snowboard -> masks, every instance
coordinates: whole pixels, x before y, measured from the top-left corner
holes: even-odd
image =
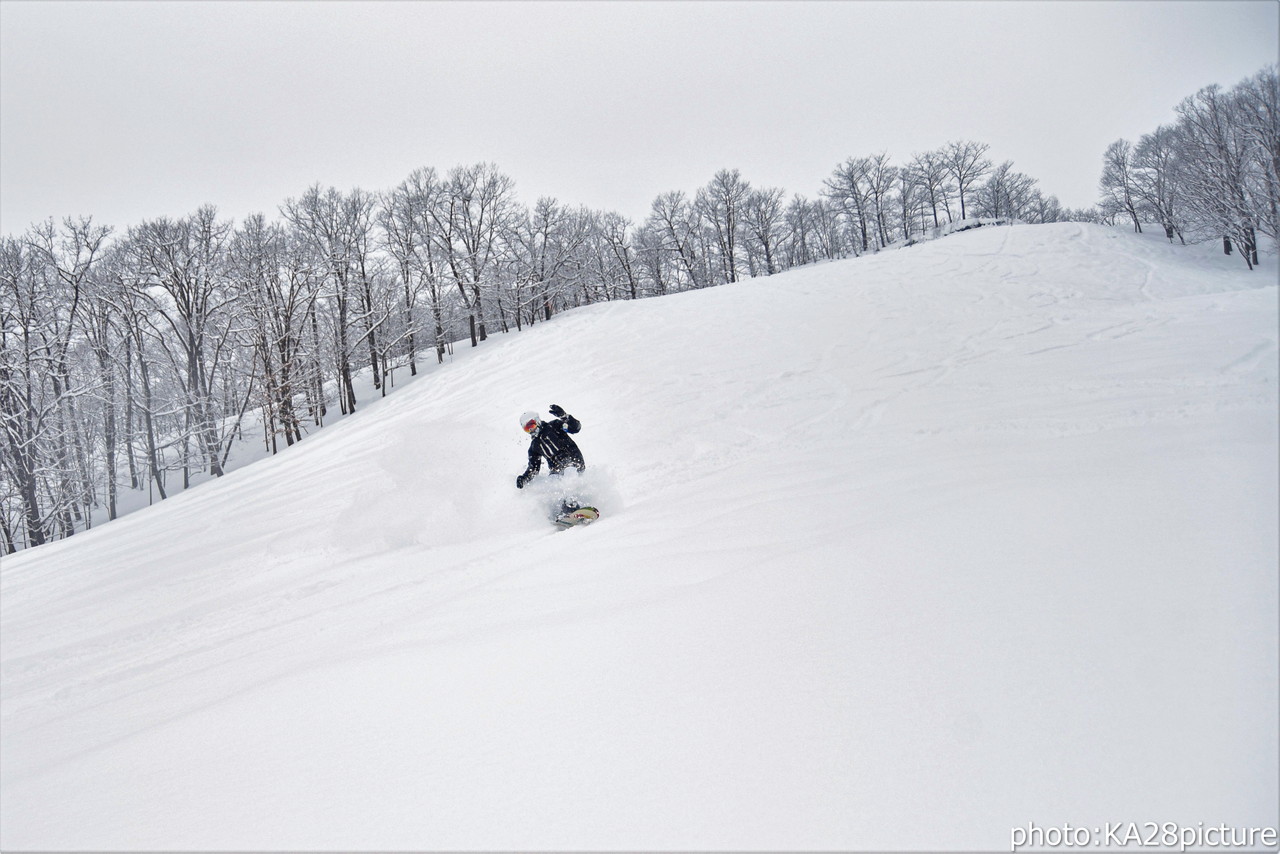
[[[579,525],[589,524],[600,517],[599,511],[593,507],[585,506],[557,516],[552,521],[560,528],[565,529]]]

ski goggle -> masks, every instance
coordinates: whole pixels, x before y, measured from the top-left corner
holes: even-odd
[[[532,433],[537,429],[538,425],[538,421],[536,419],[532,419],[524,424],[523,428],[526,433]]]

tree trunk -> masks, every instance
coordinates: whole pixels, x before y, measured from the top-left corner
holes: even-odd
[[[134,330],[138,337],[136,341],[143,400],[142,405],[146,435],[147,456],[150,473],[162,500],[167,498],[163,480],[160,471],[153,416],[153,404],[149,374],[149,369],[146,359],[140,330]]]
[[[124,338],[124,351],[125,363],[124,368],[125,424],[124,428],[125,440],[125,451],[128,462],[131,489],[138,489],[140,485],[136,462],[136,453],[134,447],[134,407],[132,379],[132,341],[126,334]]]
[[[362,262],[361,269],[362,298],[369,349],[369,356],[374,388],[381,389],[383,384],[383,380],[380,368],[380,362],[376,339],[376,325],[374,317],[374,308],[370,282],[364,271]]]
[[[113,520],[117,518],[116,448],[117,443],[114,392],[114,377],[110,367],[109,354],[102,352],[97,352],[101,378],[104,389],[104,448],[108,519]]]
[[[416,339],[412,308],[412,294],[409,283],[407,270],[406,272],[404,293],[405,299],[405,322],[407,333],[407,340],[410,376],[417,376],[416,355]]]

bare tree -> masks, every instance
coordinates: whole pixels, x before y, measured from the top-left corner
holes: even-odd
[[[1127,139],[1119,139],[1108,146],[1104,158],[1104,167],[1099,184],[1103,197],[1099,202],[1125,214],[1131,219],[1135,233],[1142,233],[1141,218],[1139,207],[1141,196],[1138,190],[1138,183],[1133,161],[1133,148]]]
[[[867,159],[868,167],[866,175],[868,192],[873,220],[879,248],[883,248],[891,242],[889,224],[892,213],[891,197],[897,178],[898,169],[890,164],[888,153],[882,152]]]
[[[362,338],[367,343],[373,386],[384,394],[382,365],[385,348],[379,346],[379,332],[388,315],[387,307],[382,294],[377,293],[382,271],[380,264],[373,256],[373,213],[376,201],[375,196],[358,188],[347,195],[344,201],[344,211],[351,241],[353,269],[357,289],[359,312],[358,319],[364,330]]]
[[[751,190],[749,183],[742,179],[738,169],[719,171],[708,184],[696,193],[694,204],[704,219],[711,227],[717,248],[722,280],[729,283],[736,282],[738,278],[737,244],[743,207]]]
[[[990,171],[992,163],[984,157],[989,148],[988,144],[969,141],[954,141],[948,143],[943,150],[948,174],[954,181],[960,204],[960,219],[967,219],[966,195],[970,189]]]
[[[700,271],[702,265],[698,245],[697,232],[699,227],[698,213],[680,190],[658,195],[652,204],[648,221],[653,232],[659,239],[657,246],[659,259],[671,259],[673,267],[667,280],[676,283],[683,279],[686,288],[699,288],[707,285]],[[659,293],[667,289],[660,284]]]
[[[949,188],[947,158],[944,150],[935,150],[915,155],[906,168],[914,177],[914,183],[921,188],[932,216],[932,223],[935,228],[940,226],[939,211],[940,207],[950,220],[950,215],[946,208]]]
[[[237,300],[246,320],[247,347],[254,353],[259,367],[257,374],[262,391],[264,431],[268,447],[274,454],[278,449],[277,436],[283,435],[286,445],[292,445],[303,437],[302,423],[295,402],[295,396],[306,391],[308,368],[318,361],[318,354],[308,353],[305,336],[307,319],[313,314],[325,274],[313,264],[314,255],[280,224],[268,224],[261,214],[248,217],[232,238],[230,253],[238,287]]]
[[[1032,196],[1027,215],[1028,220],[1033,223],[1040,224],[1065,221],[1067,216],[1057,196],[1045,196],[1036,190]]]
[[[1247,171],[1246,175],[1254,222],[1259,231],[1271,237],[1273,241],[1280,240],[1280,78],[1277,73],[1277,66],[1271,65],[1237,86],[1233,92],[1240,135],[1246,146]]]
[[[781,270],[778,254],[778,245],[781,240],[781,229],[784,222],[782,199],[784,191],[779,188],[752,190],[745,199],[742,219],[745,233],[749,239],[749,256],[752,260],[753,275],[756,274],[754,259],[757,252],[763,261],[763,271],[765,275],[773,275]]]
[[[334,357],[341,413],[355,412],[356,404],[351,358],[354,344],[350,337],[353,309],[353,292],[358,265],[356,258],[359,243],[354,233],[358,225],[351,215],[358,205],[352,203],[333,187],[322,191],[319,185],[314,185],[300,199],[288,199],[281,208],[282,214],[308,243],[327,273],[329,288],[322,296],[321,303],[329,308],[334,346]]]
[[[415,170],[384,199],[380,220],[385,234],[385,246],[397,265],[402,281],[412,369],[416,366],[411,357],[415,350],[416,310],[421,296],[426,295],[431,322],[432,338],[438,363],[443,362],[446,346],[444,283],[447,275],[449,248],[444,234],[437,229],[437,222],[433,214],[443,202],[446,188],[433,168],[421,168]]]
[[[91,272],[110,229],[93,225],[90,218],[68,219],[59,228],[51,220],[30,229],[23,240],[5,238],[0,245],[0,429],[3,433],[4,453],[0,455],[0,475],[16,490],[20,523],[27,545],[40,545],[55,536],[70,536],[77,522],[87,519],[94,497],[89,447],[78,399],[89,391],[73,377],[72,342],[79,327]],[[15,529],[5,522],[5,548],[16,547]]]
[[[218,220],[215,208],[206,205],[190,216],[175,221],[164,218],[147,222],[129,232],[129,239],[144,275],[140,292],[171,333],[158,339],[163,351],[168,355],[183,389],[184,424],[182,437],[184,489],[190,484],[191,469],[187,438],[194,438],[213,476],[223,475],[222,455],[225,436],[219,426],[215,375],[229,337],[232,316],[225,309],[232,299],[227,268],[226,246],[232,223]]]
[[[824,194],[844,216],[850,233],[855,237],[854,244],[855,252],[860,251],[864,253],[870,250],[870,234],[873,212],[870,171],[872,167],[870,158],[849,158],[834,171],[824,182]]]
[[[104,468],[101,478],[104,482],[107,505],[108,521],[117,518],[118,485],[117,473],[121,434],[117,416],[118,387],[128,387],[128,364],[120,358],[128,352],[126,335],[122,322],[118,274],[102,268],[120,263],[121,252],[116,251],[118,244],[108,250],[87,281],[80,314],[81,330],[97,368],[98,387],[96,395],[101,407],[101,434]],[[127,436],[131,425],[126,421],[126,448],[130,448]],[[124,410],[129,411],[128,394]],[[130,481],[136,485],[136,471]]]
[[[59,404],[47,381],[48,367],[39,363],[48,359],[42,332],[45,322],[36,286],[38,279],[31,251],[24,242],[6,237],[0,244],[0,426],[4,432],[5,453],[0,456],[0,469],[19,497],[26,543],[31,546],[42,545],[48,540],[40,498],[41,481],[52,412]]]
[[[783,243],[786,266],[790,267],[812,263],[818,257],[816,231],[812,204],[802,195],[796,194],[788,204],[784,214],[784,232]]]
[[[524,308],[530,309],[529,320],[532,324],[540,313],[544,320],[550,320],[554,313],[556,299],[567,284],[564,274],[581,263],[577,253],[586,241],[594,224],[588,211],[567,209],[553,198],[543,197],[538,200],[533,209],[521,218],[513,233],[513,238],[520,251],[520,270],[516,277],[517,287],[517,323]],[[526,301],[520,297],[520,291],[526,284],[530,292]],[[591,302],[588,294],[585,301]]]
[[[1185,245],[1184,230],[1181,214],[1181,190],[1179,170],[1177,130],[1172,126],[1161,126],[1152,133],[1143,135],[1134,149],[1132,164],[1135,181],[1135,192],[1140,198],[1145,209],[1162,224],[1168,239],[1172,241],[1176,234]]]
[[[1247,177],[1249,166],[1248,138],[1241,132],[1235,104],[1216,84],[1184,100],[1177,108],[1180,119],[1180,138],[1183,156],[1186,198],[1193,215],[1207,229],[1222,235],[1225,249],[1229,251],[1232,243],[1238,245],[1250,270],[1257,262],[1256,234],[1258,225],[1249,197]]]
[[[654,294],[660,296],[665,295],[672,286],[671,278],[667,271],[668,266],[667,253],[665,249],[665,236],[660,225],[652,215],[633,232],[632,243],[637,261],[637,272],[640,279],[649,281],[649,290]]]
[[[158,413],[159,406],[152,374],[148,344],[151,339],[161,335],[152,322],[151,302],[145,294],[144,282],[147,277],[142,268],[142,263],[129,240],[115,245],[105,274],[110,280],[110,292],[114,294],[115,308],[124,333],[125,429],[127,452],[132,458],[135,431],[140,427],[142,433],[143,457],[148,485],[164,500],[167,496],[159,436]],[[135,409],[142,423],[134,427]],[[134,476],[133,483],[136,488],[141,482]]]
[[[1038,192],[1035,179],[1014,170],[1012,161],[1006,161],[992,171],[987,181],[974,192],[974,208],[980,216],[1018,220],[1025,219],[1029,211],[1034,207]]]
[[[639,277],[636,256],[632,246],[630,232],[631,228],[630,221],[617,212],[607,212],[598,220],[596,232],[607,248],[612,261],[612,268],[617,270],[625,284],[629,298],[635,301],[639,296]]]
[[[472,346],[487,338],[481,292],[487,276],[495,270],[517,211],[514,195],[514,182],[491,163],[480,163],[467,167],[457,167],[451,170],[445,183],[445,190],[431,209],[431,215],[445,253],[446,263],[467,312]]]
[[[70,533],[75,522],[87,517],[89,505],[93,502],[92,478],[87,455],[86,441],[77,411],[79,395],[75,393],[69,358],[69,349],[86,293],[90,272],[111,229],[105,226],[94,226],[91,217],[66,218],[58,229],[51,219],[29,231],[28,242],[44,265],[48,300],[46,349],[49,355],[49,377],[59,404],[56,410],[58,463],[62,479],[62,495],[66,497],[59,523]]]

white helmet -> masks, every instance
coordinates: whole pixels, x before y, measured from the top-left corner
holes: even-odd
[[[531,411],[526,411],[520,417],[520,425],[526,432],[531,434],[536,432],[541,423],[541,420],[537,412]]]

